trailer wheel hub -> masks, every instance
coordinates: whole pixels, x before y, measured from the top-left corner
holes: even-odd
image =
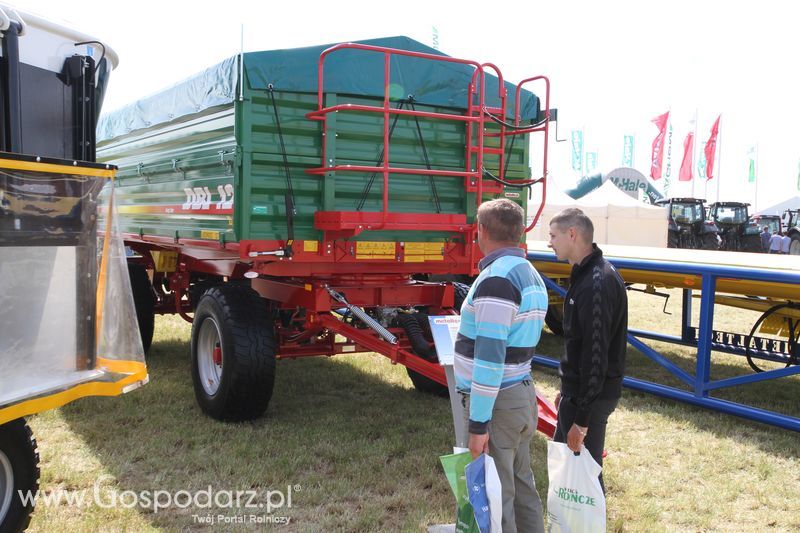
[[[221,348],[219,344],[216,344],[213,351],[212,358],[213,361],[215,365],[222,365],[222,352]]]
[[[222,381],[222,375],[224,371],[222,348],[221,347],[221,336],[218,325],[214,319],[210,317],[206,317],[202,322],[197,341],[197,362],[200,381],[206,393],[210,396],[215,395],[218,391]]]

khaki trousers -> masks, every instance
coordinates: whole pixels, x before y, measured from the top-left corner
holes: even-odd
[[[503,513],[502,522],[503,533],[544,533],[543,513],[541,501],[535,486],[530,460],[530,445],[536,431],[538,415],[535,389],[532,381],[527,380],[522,383],[500,391],[495,402],[491,420],[488,427],[489,437],[489,455],[494,459],[502,488]],[[469,395],[461,392],[465,419],[469,418]]]

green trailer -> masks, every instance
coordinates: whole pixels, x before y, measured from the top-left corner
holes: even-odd
[[[196,396],[204,412],[221,419],[249,419],[260,415],[268,405],[274,380],[276,358],[377,351],[406,366],[417,388],[441,393],[445,375],[435,361],[424,316],[456,312],[464,287],[453,282],[473,277],[480,254],[476,243],[475,212],[482,200],[506,196],[526,208],[531,186],[544,188],[549,120],[549,81],[540,76],[515,85],[505,82],[495,65],[455,59],[403,36],[361,42],[249,53],[230,58],[186,80],[104,117],[98,128],[98,159],[118,165],[117,205],[127,245],[136,253],[130,260],[143,335],[151,335],[153,314],[178,313],[193,323],[192,356]],[[531,175],[530,133],[541,134],[537,176]],[[546,92],[546,102],[521,86],[537,82]]]

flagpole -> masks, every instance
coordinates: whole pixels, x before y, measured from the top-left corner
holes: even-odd
[[[666,155],[667,162],[665,172],[663,172],[664,182],[664,186],[665,196],[672,197],[670,193],[671,185],[671,149],[672,145],[671,124],[672,120],[671,109],[671,105],[667,113],[667,122],[665,128],[665,134],[664,143],[666,146]],[[662,144],[662,150],[664,147]]]
[[[716,202],[720,202],[720,194],[721,172],[722,166],[721,162],[722,146],[722,137],[720,134],[719,129],[718,131],[716,140],[717,158],[717,169],[716,198]],[[721,114],[720,116],[720,124],[721,122]]]
[[[755,149],[755,162],[754,167],[755,165],[754,186],[755,189],[754,194],[754,211],[757,212],[758,200],[758,184],[759,150],[759,146],[756,142]]]
[[[691,173],[693,174],[695,170],[695,158],[696,146],[698,141],[697,136],[697,128],[698,112],[698,108],[696,108],[694,116],[694,125],[691,162],[690,169],[691,167]],[[696,199],[695,192],[695,184],[696,180],[693,176],[692,181],[692,197]]]
[[[707,168],[708,161],[705,155],[706,145],[707,147],[707,141],[703,145],[702,152],[703,162],[701,174],[704,179],[704,186],[703,201],[707,200],[707,185],[708,181]]]

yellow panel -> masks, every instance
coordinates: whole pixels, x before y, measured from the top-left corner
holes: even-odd
[[[404,252],[405,252],[404,259],[405,262],[443,261],[444,247],[444,243],[411,242],[405,243]]]
[[[394,242],[377,242],[361,241],[356,243],[356,254],[381,255],[394,255],[396,243]]]
[[[201,232],[201,238],[204,239],[215,240],[219,240],[221,234],[217,231],[203,230]]]
[[[443,255],[444,243],[411,242],[405,244],[405,254],[422,255]]]
[[[163,272],[167,273],[176,271],[178,253],[170,251],[152,251],[151,254],[154,260],[155,266],[155,270],[159,272]]]
[[[114,372],[131,373],[116,382],[91,382],[81,384],[60,392],[29,400],[0,409],[0,425],[20,417],[59,407],[79,398],[89,396],[116,396],[124,393],[127,387],[138,383],[142,385],[146,383],[149,378],[145,364],[133,361],[116,361],[117,367],[108,369]]]
[[[362,241],[356,243],[356,259],[362,260],[365,259],[376,259],[391,260],[395,259],[396,242],[374,242]]]
[[[757,333],[762,334],[770,334],[787,338],[790,332],[787,322],[783,316],[778,316],[777,313],[774,313],[762,322]]]
[[[318,241],[303,241],[303,248],[304,252],[318,252]]]

